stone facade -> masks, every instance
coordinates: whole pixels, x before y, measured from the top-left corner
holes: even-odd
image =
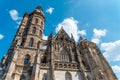
[[[95,43],[89,41],[84,39],[81,36],[79,42],[76,44],[72,35],[71,34],[71,38],[62,27],[54,37],[52,33],[50,34],[47,40],[43,40],[43,34],[44,28],[45,16],[41,8],[42,7],[37,7],[34,11],[30,13],[31,14],[25,13],[25,14],[17,32],[9,49],[8,52],[3,58],[1,62],[1,70],[0,79],[3,80],[117,80],[117,78],[106,60],[98,48]]]

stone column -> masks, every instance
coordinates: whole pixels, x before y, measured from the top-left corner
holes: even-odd
[[[54,71],[54,50],[52,49],[54,49],[52,40],[51,38],[50,47],[50,76],[51,80],[55,80]]]
[[[14,49],[13,54],[12,60],[11,61],[8,65],[7,67],[8,69],[6,73],[7,73],[5,79],[6,80],[10,80],[12,76],[13,72],[15,69],[15,63],[17,59],[18,55],[18,49]]]
[[[40,65],[39,67],[40,63],[40,55],[38,51],[35,57],[34,64],[32,71],[32,76],[31,80],[39,80],[39,72],[40,70],[39,69]]]
[[[54,73],[54,58],[52,50],[50,54],[50,60],[51,58],[50,63],[50,76],[51,80],[55,80]]]

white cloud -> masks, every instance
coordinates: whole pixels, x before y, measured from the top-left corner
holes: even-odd
[[[78,34],[79,34],[83,36],[86,35],[86,31],[85,30],[81,30],[81,32],[79,29]]]
[[[100,38],[106,35],[107,30],[105,29],[98,29],[94,28],[93,30],[93,34],[94,33],[91,41],[97,43],[97,44],[100,43]]]
[[[113,66],[112,67],[113,71],[116,73],[120,73],[120,66],[116,65],[115,65]]]
[[[75,39],[75,41],[78,41],[80,35],[85,36],[86,35],[86,31],[84,30],[79,30],[78,27],[78,21],[76,20],[72,17],[68,18],[67,18],[62,21],[62,22],[57,25],[56,30],[56,34],[61,28],[62,26],[66,32],[67,32],[69,36],[71,36],[71,32],[72,33]]]
[[[22,18],[18,16],[18,14],[17,10],[10,10],[9,13],[11,17],[14,21],[20,20]]]
[[[102,43],[101,46],[101,50],[105,51],[104,52],[103,55],[105,56],[108,61],[120,61],[120,40],[114,42]]]
[[[113,71],[115,72],[118,79],[119,80],[120,78],[120,66],[116,65],[115,65],[113,66],[112,67]]]
[[[54,8],[51,7],[47,9],[46,12],[50,14],[52,14],[54,9]]]
[[[4,38],[4,35],[0,34],[0,40]]]
[[[43,35],[43,40],[47,40],[48,36]]]
[[[12,19],[16,22],[17,26],[14,27],[17,28],[18,28],[21,22],[22,18],[23,17],[19,17],[19,15],[18,11],[13,9],[14,10],[10,10],[9,13]]]

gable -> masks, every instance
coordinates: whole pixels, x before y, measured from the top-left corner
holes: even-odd
[[[67,41],[71,41],[71,39],[68,34],[67,34],[63,28],[61,28],[58,32],[54,39],[54,40]]]

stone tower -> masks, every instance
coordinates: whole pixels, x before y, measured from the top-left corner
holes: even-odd
[[[43,12],[42,11],[41,7],[37,7],[34,11],[30,13],[31,14],[25,13],[25,14],[17,32],[9,49],[7,53],[3,58],[1,64],[1,70],[0,79],[3,80],[117,80],[117,78],[106,60],[98,48],[95,43],[89,41],[84,39],[81,36],[79,42],[76,44],[72,35],[70,37],[62,27],[54,37],[52,33],[49,35],[47,40],[43,40],[43,34],[44,28],[45,16]]]

